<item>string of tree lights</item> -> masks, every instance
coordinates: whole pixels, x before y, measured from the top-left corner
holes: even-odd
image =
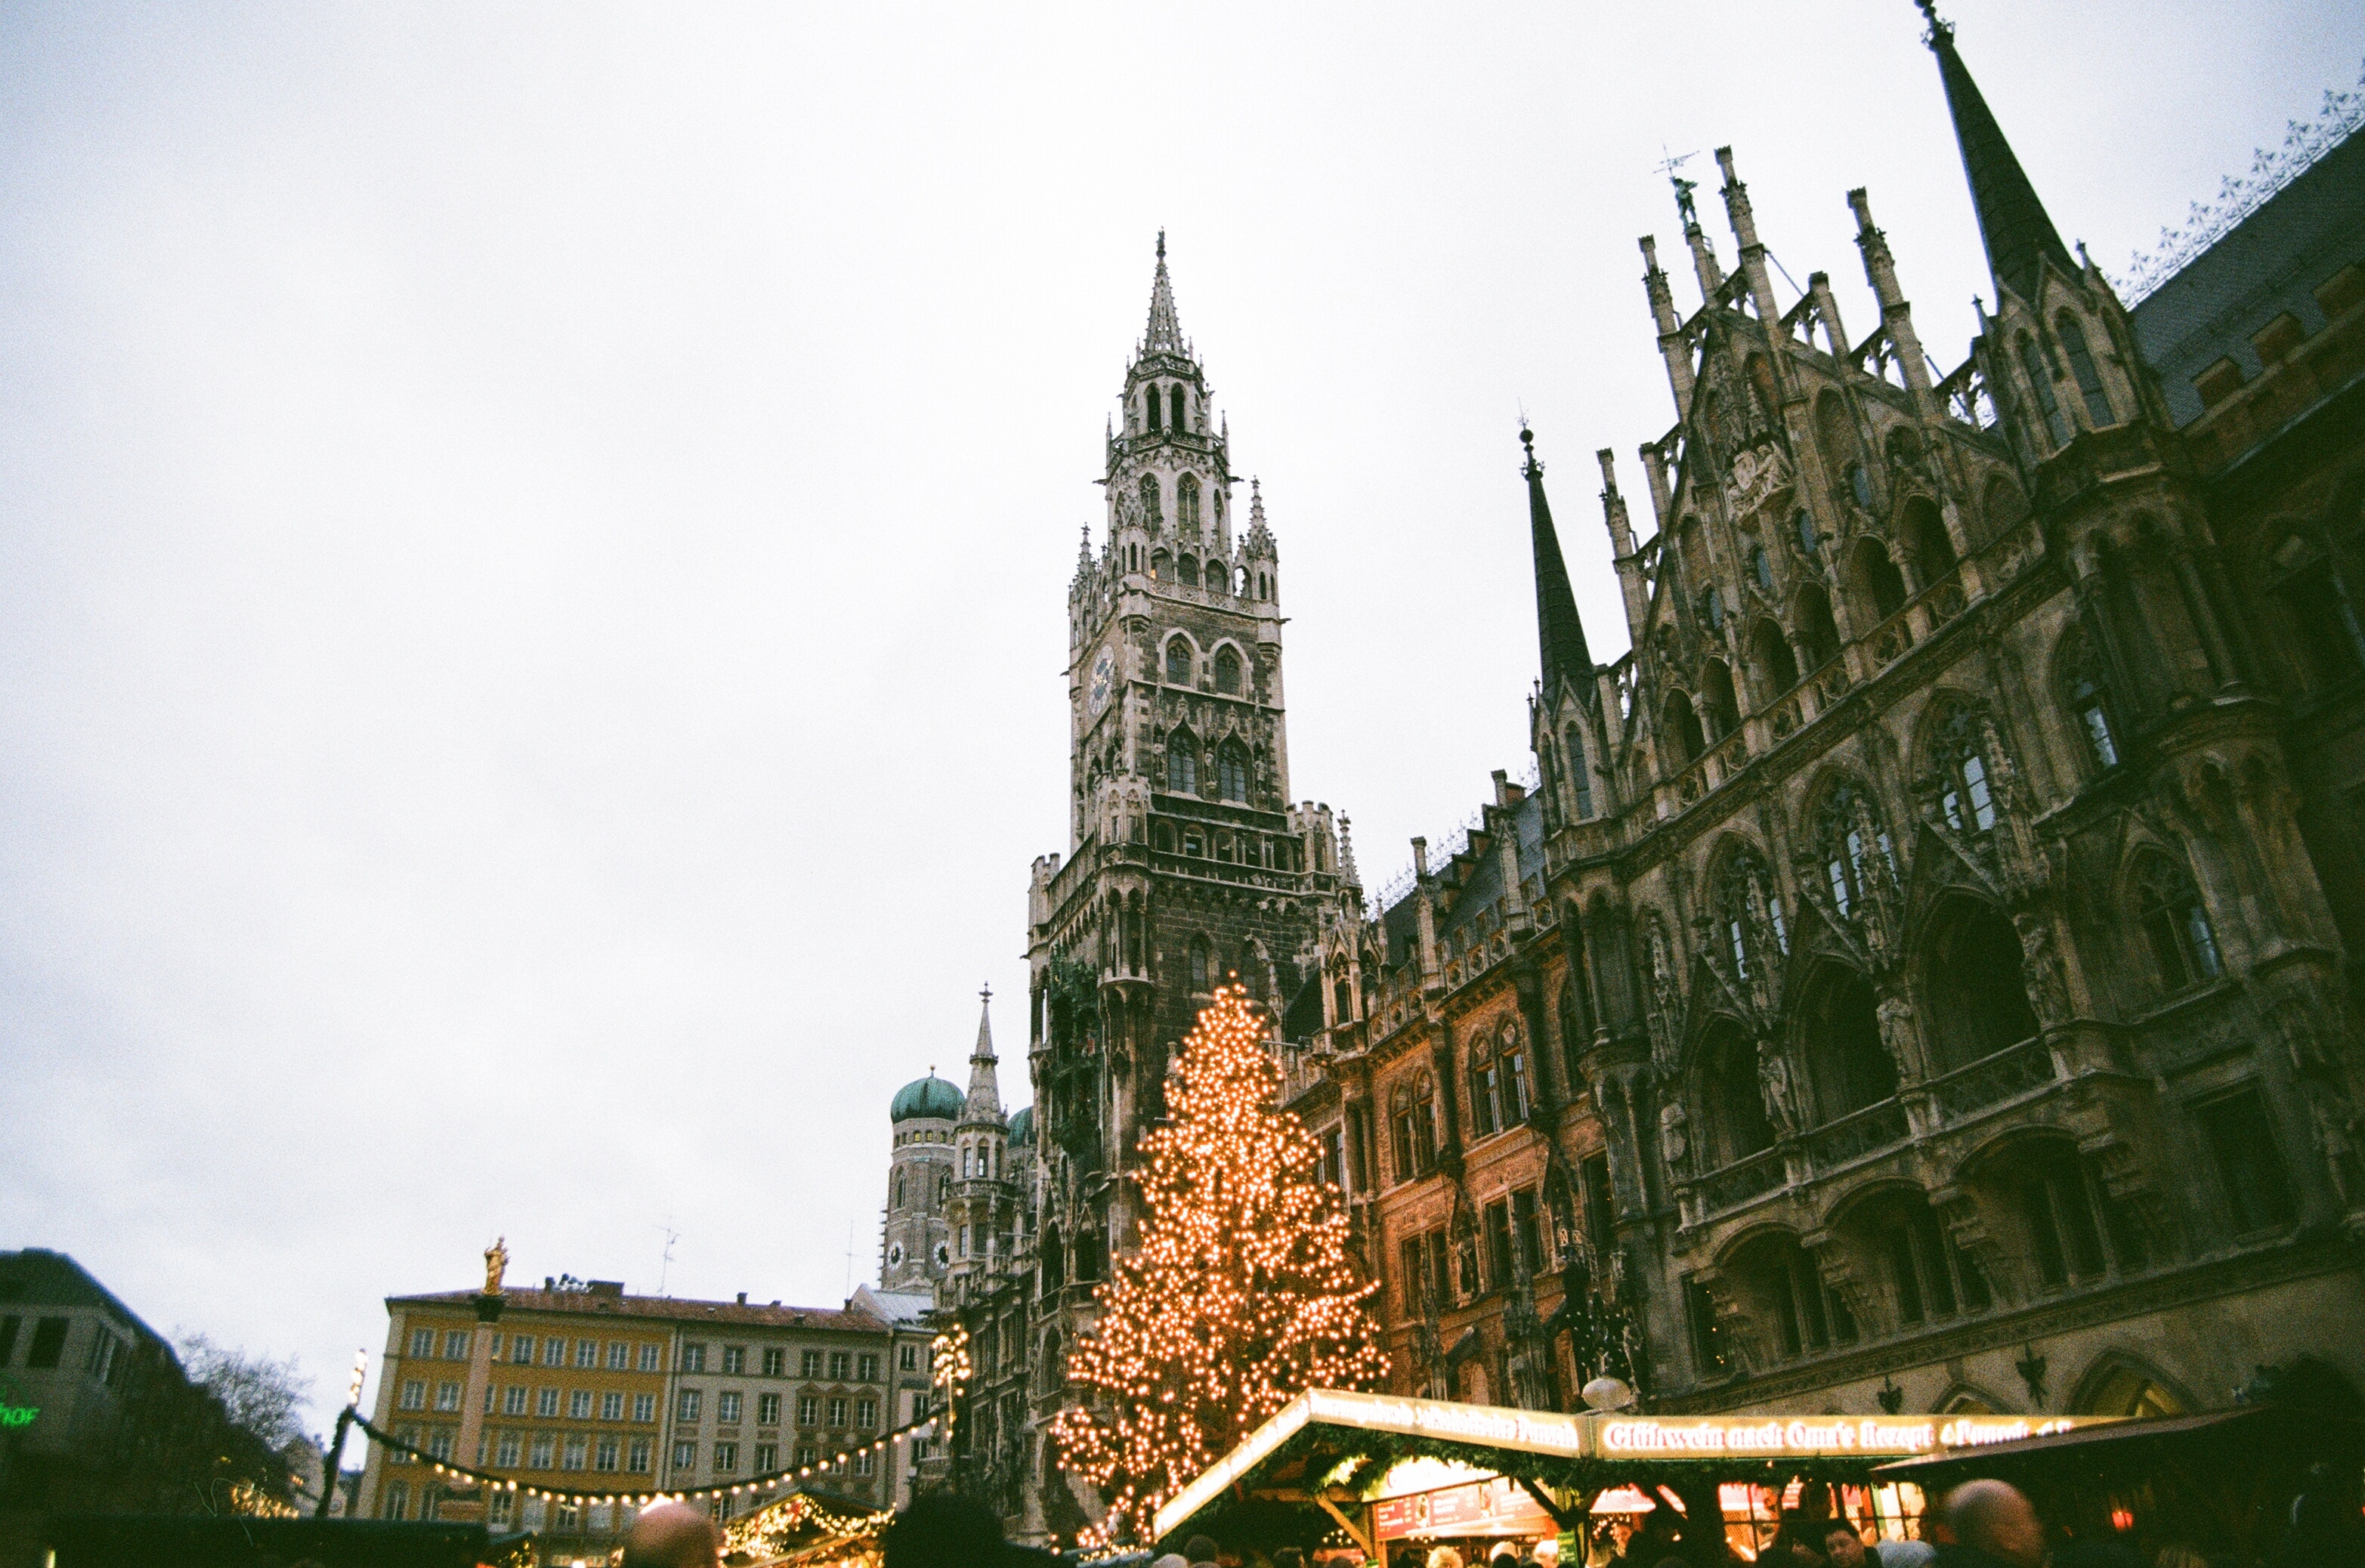
[[[411,1443],[386,1432],[356,1412],[353,1421],[374,1441],[432,1466],[437,1474],[461,1477],[526,1496],[582,1504],[645,1504],[664,1500],[686,1501],[764,1491],[849,1464],[868,1452],[880,1452],[901,1437],[924,1435],[939,1418],[934,1413],[887,1432],[872,1441],[857,1445],[810,1464],[781,1468],[736,1482],[686,1489],[594,1490],[535,1484],[435,1456]]]
[[[1306,1388],[1365,1389],[1384,1376],[1388,1362],[1367,1304],[1378,1284],[1362,1277],[1348,1250],[1349,1222],[1339,1189],[1320,1177],[1317,1145],[1295,1114],[1276,1107],[1281,1080],[1264,1045],[1265,1027],[1239,985],[1221,987],[1182,1045],[1169,1097],[1171,1122],[1142,1137],[1144,1215],[1135,1253],[1118,1261],[1096,1295],[1102,1315],[1070,1358],[1070,1377],[1098,1397],[1059,1412],[1051,1428],[1067,1465],[1100,1490],[1112,1510],[1079,1544],[1138,1538],[1162,1503]]]

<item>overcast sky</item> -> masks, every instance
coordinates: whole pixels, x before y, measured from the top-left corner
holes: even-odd
[[[1025,1100],[1025,893],[1031,858],[1066,845],[1065,590],[1163,226],[1181,308],[1281,546],[1295,793],[1350,812],[1371,887],[1476,806],[1492,768],[1527,767],[1524,698],[1537,667],[1517,418],[1532,417],[1596,654],[1625,646],[1590,454],[1614,446],[1641,507],[1636,446],[1673,420],[1638,275],[1637,234],[1682,257],[1661,159],[1682,152],[1729,262],[1709,149],[1733,144],[1765,238],[1790,279],[1829,270],[1854,335],[1874,325],[1843,194],[1866,185],[1934,357],[1958,364],[1986,276],[1935,72],[1907,0],[1814,5],[1035,7],[11,5],[0,47],[0,1239],[69,1250],[156,1327],[303,1358],[324,1426],[353,1347],[383,1342],[385,1294],[470,1286],[497,1232],[526,1280],[566,1271],[655,1291],[669,1220],[672,1293],[834,1304],[875,1269],[892,1090],[934,1065],[958,1082],[990,980],[1008,1103]],[[1961,46],[2062,231],[2113,268],[2359,70],[2365,14],[2352,5],[1956,0]]]

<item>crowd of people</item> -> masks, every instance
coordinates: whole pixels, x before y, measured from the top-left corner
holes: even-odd
[[[2365,1526],[2341,1491],[2326,1484],[2302,1491],[2291,1506],[2276,1555],[2265,1562],[2211,1556],[2185,1544],[2167,1544],[2148,1558],[2120,1542],[2065,1540],[2047,1529],[2028,1496],[2002,1481],[1976,1479],[1949,1491],[1923,1519],[1925,1540],[1873,1540],[1870,1531],[1841,1516],[1787,1518],[1755,1560],[1773,1568],[2365,1568]],[[1558,1540],[1498,1544],[1481,1557],[1452,1545],[1395,1544],[1384,1563],[1373,1560],[1363,1568],[1719,1568],[1738,1562],[1718,1520],[1712,1539],[1687,1540],[1682,1518],[1661,1509],[1620,1539],[1590,1543],[1582,1562],[1563,1559]],[[1006,1541],[1000,1518],[983,1503],[954,1493],[931,1493],[917,1497],[887,1527],[881,1544],[885,1568],[1038,1568],[1077,1559]],[[644,1511],[628,1535],[622,1568],[721,1568],[721,1537],[704,1509],[667,1503]],[[1310,1568],[1306,1550],[1197,1535],[1176,1552],[1132,1557],[1133,1568]]]

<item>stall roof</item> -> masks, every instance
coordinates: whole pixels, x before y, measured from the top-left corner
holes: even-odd
[[[1877,1467],[1881,1476],[1907,1480],[1945,1474],[1973,1463],[1987,1466],[2020,1459],[2053,1456],[2099,1459],[2105,1454],[2127,1453],[2162,1442],[2190,1441],[2205,1444],[2232,1440],[2247,1445],[2296,1440],[2330,1450],[2365,1450],[2365,1423],[2337,1417],[2294,1411],[2268,1404],[2222,1412],[2124,1421],[2046,1433],[1979,1448],[1975,1454],[1950,1450],[1899,1461]]]
[[[2008,1443],[2113,1421],[2114,1417],[1798,1415],[1753,1411],[1718,1417],[1660,1417],[1613,1413],[1535,1411],[1335,1390],[1311,1390],[1299,1395],[1170,1500],[1155,1516],[1154,1533],[1162,1540],[1262,1466],[1318,1442],[1347,1454],[1420,1452],[1491,1466],[1496,1472],[1561,1484],[1581,1474],[1608,1481],[1663,1472],[1669,1464],[1713,1464],[1727,1470],[1784,1461],[1844,1465],[1862,1476],[1876,1461]],[[1312,1499],[1302,1476],[1287,1490]],[[1261,1492],[1282,1477],[1267,1473]]]

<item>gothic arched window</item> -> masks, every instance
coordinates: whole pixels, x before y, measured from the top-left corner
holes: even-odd
[[[1436,1148],[1433,1084],[1425,1071],[1397,1084],[1389,1096],[1391,1147],[1395,1177],[1400,1183],[1425,1173],[1435,1164]]]
[[[1194,683],[1194,667],[1195,662],[1191,645],[1184,637],[1178,635],[1170,640],[1166,645],[1165,665],[1167,684],[1190,687]]]
[[[2067,703],[2086,740],[2091,756],[2105,769],[2117,766],[2119,754],[2103,683],[2092,646],[2082,634],[2073,632],[2070,645],[2065,649],[2062,663],[2062,691]]]
[[[1160,487],[1155,476],[1144,474],[1139,480],[1138,487],[1145,526],[1153,533],[1159,532],[1162,525],[1161,503]]]
[[[1170,581],[1173,579],[1172,559],[1169,553],[1161,548],[1152,551],[1149,560],[1149,574],[1154,580]]]
[[[1844,918],[1853,915],[1868,893],[1868,879],[1877,874],[1893,887],[1898,878],[1891,841],[1869,796],[1851,783],[1841,783],[1827,793],[1816,816],[1816,836],[1833,907]]]
[[[1196,794],[1198,790],[1198,750],[1194,741],[1186,732],[1177,731],[1169,737],[1167,750],[1167,791],[1176,794]]]
[[[1922,1011],[1942,1070],[1964,1067],[2038,1036],[2040,1029],[2027,997],[2021,943],[2011,923],[1993,906],[1967,898],[1956,898],[1933,921],[1923,969],[1929,1006]]]
[[[1492,1042],[1483,1036],[1474,1042],[1468,1071],[1471,1112],[1471,1135],[1474,1140],[1487,1137],[1503,1129],[1506,1123],[1503,1115],[1501,1068]]]
[[[2164,991],[2172,993],[2218,977],[2224,966],[2204,904],[2188,875],[2162,856],[2152,856],[2142,868],[2137,895],[2137,918],[2157,965]]]
[[[1903,608],[1907,595],[1902,577],[1885,546],[1877,539],[1866,538],[1857,544],[1853,558],[1856,588],[1872,622],[1885,621]]]
[[[899,1209],[906,1205],[906,1173],[900,1170],[896,1174],[894,1187],[893,1206]]]
[[[1809,1058],[1822,1118],[1832,1120],[1895,1097],[1899,1085],[1898,1070],[1882,1039],[1873,990],[1863,975],[1852,969],[1825,970],[1806,1008],[1801,1040]]]
[[[1807,670],[1818,670],[1840,655],[1841,643],[1828,596],[1817,585],[1810,584],[1800,588],[1797,600],[1796,621]]]
[[[1591,817],[1594,810],[1586,754],[1581,732],[1573,722],[1565,727],[1563,734],[1564,760],[1573,796],[1575,815],[1580,820]]]
[[[1205,564],[1203,571],[1203,587],[1213,594],[1229,594],[1231,587],[1231,577],[1229,566],[1218,559],[1211,557]]]
[[[1162,402],[1159,387],[1154,383],[1147,388],[1145,399],[1147,430],[1154,432],[1160,431],[1162,422]]]
[[[1953,569],[1956,563],[1956,553],[1939,509],[1925,498],[1916,497],[1907,507],[1904,533],[1909,543],[1921,584],[1926,587]]]
[[[1171,425],[1178,433],[1188,430],[1186,393],[1184,388],[1180,383],[1170,388],[1171,405]]]
[[[1190,986],[1194,991],[1205,991],[1209,989],[1211,964],[1210,946],[1204,936],[1194,936],[1190,944],[1188,956]]]
[[[1185,554],[1178,558],[1177,580],[1184,586],[1195,588],[1199,585],[1199,567],[1195,556]]]
[[[1245,748],[1236,740],[1227,740],[1218,750],[1216,760],[1218,797],[1226,801],[1245,802],[1248,795],[1248,757]]]
[[[1201,489],[1199,482],[1194,475],[1184,474],[1177,480],[1177,519],[1179,526],[1186,532],[1195,534],[1199,529]]]
[[[1778,626],[1772,620],[1762,620],[1757,624],[1751,637],[1751,653],[1763,700],[1769,702],[1786,693],[1797,685],[1799,678],[1797,661]]]
[[[1819,552],[1819,535],[1810,513],[1802,507],[1794,515],[1792,521],[1794,536],[1801,552],[1811,558]]]
[[[1777,962],[1788,952],[1787,924],[1777,891],[1761,858],[1748,847],[1737,847],[1725,857],[1717,881],[1716,891],[1720,925],[1726,954],[1739,978],[1748,978],[1754,961]],[[1769,940],[1774,951],[1764,950]]]
[[[2053,391],[2052,381],[2042,354],[2032,337],[2023,332],[2016,341],[2017,355],[2053,447],[2066,445],[2072,432]]]
[[[1721,1145],[1719,1151],[1723,1163],[1732,1163],[1774,1147],[1776,1132],[1765,1107],[1755,1048],[1743,1032],[1728,1024],[1720,1025],[1704,1043],[1709,1070],[1708,1092],[1709,1108]]]
[[[1214,661],[1214,670],[1216,688],[1218,692],[1229,695],[1238,695],[1241,688],[1242,665],[1239,653],[1228,645],[1218,649]]]
[[[1507,1126],[1524,1122],[1532,1109],[1533,1097],[1529,1076],[1529,1065],[1522,1043],[1515,1028],[1507,1026],[1501,1035],[1498,1058],[1503,1101],[1504,1122]]]
[[[1679,689],[1669,696],[1665,710],[1664,735],[1673,755],[1669,760],[1678,768],[1696,761],[1706,746],[1699,722],[1687,695]]]
[[[1958,709],[1947,721],[1941,734],[1939,761],[1942,773],[1941,809],[1949,825],[1965,834],[1983,834],[1992,829],[1997,819],[1990,780],[1990,767],[1982,750],[1982,728],[1969,709]]]
[[[1731,672],[1720,659],[1709,659],[1702,668],[1702,694],[1706,702],[1706,713],[1713,741],[1721,741],[1739,728],[1741,721]]]
[[[2057,317],[2056,330],[2083,398],[2088,416],[2096,429],[2114,424],[2117,419],[2093,359],[2082,326],[2075,316],[2065,310]]]
[[[1761,591],[1770,596],[1777,590],[1769,556],[1762,546],[1752,545],[1749,552],[1749,566],[1752,577]]]

